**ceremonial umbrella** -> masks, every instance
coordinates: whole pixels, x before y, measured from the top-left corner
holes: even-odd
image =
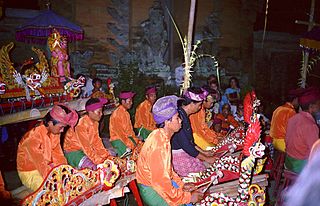
[[[320,48],[320,28],[318,27],[314,27],[312,30],[305,33],[304,33],[300,39],[300,46],[304,48],[302,49],[315,50],[319,50]]]
[[[33,18],[17,28],[16,29],[16,40],[22,42],[38,44],[46,44],[48,36],[51,34],[53,29],[55,29],[62,35],[67,37],[68,41],[83,40],[84,35],[81,27],[71,22],[65,18],[48,9],[49,10],[44,10],[37,16]]]

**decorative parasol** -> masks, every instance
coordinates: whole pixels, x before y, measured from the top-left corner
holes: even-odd
[[[302,37],[300,39],[300,45],[303,49],[318,50],[320,49],[320,29],[319,27],[315,27],[310,31],[309,31],[302,35]]]
[[[43,10],[39,15],[25,23],[16,29],[16,40],[22,42],[40,44],[47,44],[47,37],[51,34],[53,29],[55,29],[62,35],[67,37],[69,42],[70,41],[83,40],[84,33],[81,27],[71,22],[65,18],[56,14],[56,13],[49,9],[47,10]]]

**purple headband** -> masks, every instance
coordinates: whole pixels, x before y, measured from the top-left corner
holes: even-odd
[[[177,109],[177,102],[180,98],[174,95],[169,95],[171,96],[165,96],[157,100],[154,105],[152,109],[153,117],[157,124],[160,124],[171,118],[173,116],[178,112]]]
[[[186,97],[194,101],[200,101],[198,102],[205,100],[206,96],[207,98],[208,93],[207,91],[201,88],[202,92],[201,94],[196,94],[192,92],[187,90],[184,94],[184,97]]]
[[[94,110],[102,108],[104,104],[105,104],[109,101],[107,99],[103,98],[99,98],[99,102],[86,106],[85,109],[87,111],[94,111]]]

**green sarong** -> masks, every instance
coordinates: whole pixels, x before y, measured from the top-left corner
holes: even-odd
[[[68,164],[75,168],[78,168],[79,166],[79,164],[81,160],[85,155],[85,153],[81,150],[79,150],[77,151],[65,153],[65,156],[67,160]]]
[[[153,130],[149,130],[143,127],[139,128],[136,129],[139,137],[140,137],[144,140],[146,140],[149,135],[152,131]]]
[[[118,156],[122,156],[126,151],[127,146],[120,140],[118,139],[119,140],[115,140],[110,142],[112,146],[116,151]],[[134,144],[135,146],[136,144],[136,143],[132,137],[128,137]]]
[[[285,163],[285,167],[289,170],[298,174],[300,174],[307,162],[307,160],[301,160],[293,158],[287,155],[286,154]]]
[[[149,206],[168,206],[167,202],[151,187],[142,185],[143,184],[138,183],[138,187],[140,192],[140,195],[143,200],[144,203]]]

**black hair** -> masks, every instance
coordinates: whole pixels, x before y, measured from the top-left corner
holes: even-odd
[[[234,80],[235,80],[237,88],[240,88],[239,81],[236,77],[231,77],[229,80],[229,86],[231,86],[231,81]]]
[[[296,95],[292,95],[288,94],[285,96],[285,102],[291,102],[296,98],[298,97]]]
[[[216,75],[212,74],[210,74],[207,78],[207,82],[209,86],[211,83],[217,83],[217,79]],[[216,80],[211,80],[214,78]]]
[[[84,77],[85,77],[85,75],[81,73],[80,73],[76,75],[76,79],[80,78],[81,76]]]
[[[92,81],[92,85],[93,85],[97,82],[103,83],[101,82],[103,81],[99,78],[94,78]]]
[[[44,125],[47,127],[50,126],[47,124],[51,121],[53,124],[54,125],[55,125],[59,123],[59,121],[55,120],[50,114],[50,112],[48,112],[45,116],[43,120]],[[65,112],[67,114],[69,114],[71,112],[66,106],[60,105],[56,105],[62,108]]]
[[[228,103],[224,103],[226,104],[223,104],[222,109],[226,106],[228,106],[230,110],[231,108],[231,107]]]
[[[212,89],[207,85],[205,85],[201,88],[207,91],[208,93],[208,95],[213,95],[217,94],[217,91],[213,89]]]
[[[163,123],[157,124],[156,125],[157,128],[164,128],[165,124],[164,121]]]
[[[91,98],[88,100],[87,101],[85,105],[86,107],[93,104],[100,102],[101,101],[97,98]]]

